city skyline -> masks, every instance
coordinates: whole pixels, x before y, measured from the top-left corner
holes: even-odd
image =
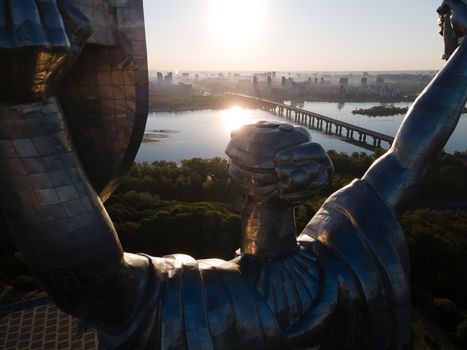
[[[436,70],[442,66],[443,41],[438,32],[436,8],[442,3],[436,0],[416,0],[406,3],[401,0],[375,4],[368,0],[357,0],[350,3],[326,3],[302,0],[177,0],[169,1],[154,0],[145,2],[145,15],[147,36],[149,69],[154,70],[227,71],[383,71]]]

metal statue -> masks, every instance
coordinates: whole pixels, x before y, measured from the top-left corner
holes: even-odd
[[[237,258],[229,262],[217,259],[197,260],[185,255],[173,255],[160,258],[124,253],[111,221],[102,205],[132,161],[142,137],[147,111],[147,75],[142,0],[4,0],[0,1],[0,201],[17,245],[35,275],[59,307],[97,327],[101,343],[105,349],[298,349],[407,349],[411,348],[409,266],[407,247],[397,216],[408,203],[457,124],[467,98],[467,42],[462,39],[467,31],[467,1],[445,0],[439,10],[448,62],[411,107],[390,150],[373,164],[362,179],[357,180],[330,196],[297,239],[292,208],[317,192],[332,174],[332,164],[320,145],[311,142],[306,130],[285,124],[262,122],[244,127],[234,133],[226,151],[231,160],[229,172],[242,200],[242,244]]]

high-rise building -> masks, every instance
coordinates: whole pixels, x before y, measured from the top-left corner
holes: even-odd
[[[258,89],[258,77],[255,75],[253,78],[253,87],[255,90]]]
[[[361,83],[360,86],[362,90],[364,90],[368,88],[368,79],[366,77],[362,77],[361,79]]]
[[[344,77],[339,79],[339,84],[340,86],[345,88],[349,86],[349,78]]]

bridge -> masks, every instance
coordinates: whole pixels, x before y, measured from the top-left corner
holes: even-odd
[[[296,123],[327,134],[335,135],[349,142],[363,147],[372,149],[376,148],[389,148],[392,144],[395,138],[390,136],[332,118],[309,111],[281,103],[240,94],[229,93],[228,96],[232,99],[237,99],[241,101],[247,102],[250,106],[263,109],[281,116],[287,119],[292,120]],[[383,142],[387,143],[383,147]]]

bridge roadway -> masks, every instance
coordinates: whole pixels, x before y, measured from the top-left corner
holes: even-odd
[[[228,96],[234,99],[246,100],[256,107],[278,114],[289,120],[293,119],[295,123],[300,124],[312,129],[321,131],[327,134],[336,135],[352,143],[370,148],[390,148],[395,138],[390,136],[335,119],[312,112],[273,101],[258,98],[246,95],[229,93]],[[382,142],[388,143],[383,147]],[[371,141],[366,139],[371,137]]]

